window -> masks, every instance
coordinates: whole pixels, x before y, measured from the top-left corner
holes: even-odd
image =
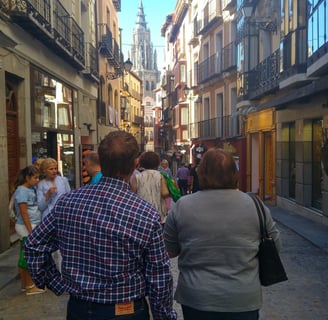
[[[295,146],[295,122],[293,122],[288,124],[289,126],[288,150],[289,154],[288,153],[289,161],[289,180],[289,197],[293,199],[295,199],[296,175],[296,167]]]
[[[187,82],[186,75],[186,65],[182,64],[181,66],[180,64],[180,78],[181,82]]]
[[[321,164],[322,163],[321,154],[321,148],[323,128],[323,120],[319,119],[317,120],[313,120],[312,125],[312,206],[320,211],[322,208],[322,200],[323,180],[323,176]]]

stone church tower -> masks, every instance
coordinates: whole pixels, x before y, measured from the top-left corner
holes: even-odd
[[[150,98],[155,99],[155,93],[153,92],[156,88],[160,80],[160,73],[158,69],[157,62],[157,56],[156,49],[154,52],[153,45],[151,39],[150,29],[147,27],[142,0],[140,0],[137,16],[136,25],[133,31],[133,40],[131,50],[131,60],[133,64],[133,71],[142,79],[144,88],[144,93],[143,91],[144,98]]]
[[[156,50],[153,49],[153,45],[151,39],[150,29],[147,27],[142,0],[140,0],[135,27],[133,31],[133,39],[131,49],[131,56],[130,58],[133,64],[132,71],[142,80],[143,86],[143,96],[142,103],[144,107],[144,129],[145,151],[155,151],[155,144],[157,139],[154,135],[155,116],[154,115],[156,104],[156,96],[155,89],[159,86],[160,78],[160,72],[157,65],[157,55]]]

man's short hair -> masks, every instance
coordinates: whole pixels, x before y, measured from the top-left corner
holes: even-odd
[[[103,176],[115,178],[124,178],[132,174],[133,170],[135,169],[135,160],[138,156],[139,152],[138,144],[136,138],[131,134],[127,132],[123,131],[113,131],[106,135],[104,139],[100,143],[98,151],[99,160]]]
[[[99,165],[99,157],[97,152],[95,151],[91,151],[86,154],[85,159],[86,160],[92,163],[92,164]]]
[[[204,155],[197,169],[199,184],[202,190],[209,189],[236,189],[238,184],[238,171],[235,162],[231,153],[219,148],[210,148]]]

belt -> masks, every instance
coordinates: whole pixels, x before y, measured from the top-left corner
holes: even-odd
[[[71,295],[70,296],[70,300],[80,303],[97,306],[106,307],[116,307],[114,306],[122,303],[101,303],[88,301],[77,298]],[[145,297],[140,298],[135,300],[133,300],[135,308],[139,308],[138,309],[144,306],[144,303],[147,303]]]

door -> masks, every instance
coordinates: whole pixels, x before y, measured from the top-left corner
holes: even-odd
[[[16,95],[18,85],[13,82],[6,80],[6,117],[7,131],[8,169],[8,189],[10,193],[13,191],[14,185],[17,173],[19,170],[19,158],[20,154],[19,149],[19,142],[18,119],[18,114],[17,93]],[[14,225],[12,221],[10,224],[10,234],[14,234]],[[9,193],[8,197],[11,195]]]

